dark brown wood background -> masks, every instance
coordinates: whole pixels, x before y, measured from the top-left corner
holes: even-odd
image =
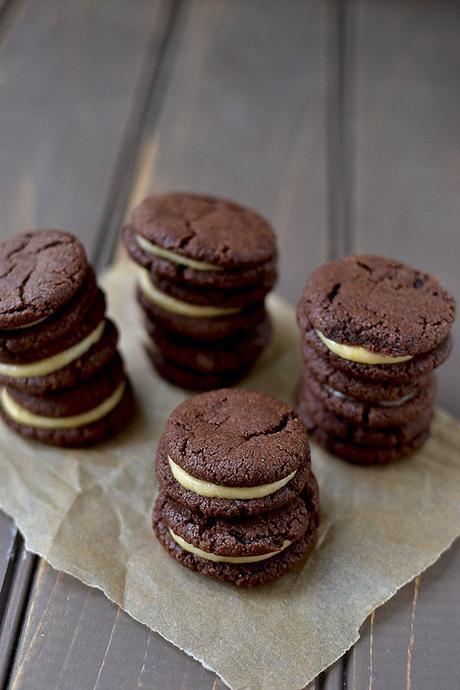
[[[374,252],[398,257],[437,274],[460,300],[460,5],[454,1],[396,0],[100,0],[0,0],[0,186],[1,234],[7,235],[33,227],[65,227],[79,235],[99,270],[111,260],[126,211],[147,192],[176,188],[223,194],[252,206],[270,218],[277,230],[281,252],[280,293],[295,304],[308,272],[324,260],[351,252]],[[56,571],[27,552],[10,519],[0,516],[0,687],[12,690],[131,690],[142,688],[165,690],[220,690],[224,685],[210,672],[109,603],[103,595]],[[361,641],[311,687],[328,690],[452,690],[459,687],[460,591],[460,549],[456,546],[370,618],[363,626]],[[460,415],[459,355],[457,350],[440,373],[439,402],[454,414]]]

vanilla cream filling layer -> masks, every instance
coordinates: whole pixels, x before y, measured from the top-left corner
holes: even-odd
[[[0,330],[4,331],[8,331],[6,332],[20,330],[30,328],[44,321],[50,317],[43,317],[41,318],[20,326],[16,326],[11,328],[6,328]]]
[[[7,415],[17,423],[31,427],[51,430],[76,428],[85,425],[90,424],[102,418],[114,409],[121,400],[124,392],[125,384],[123,381],[109,397],[104,400],[101,404],[83,413],[76,415],[64,417],[49,417],[35,414],[22,406],[15,400],[11,397],[4,387],[0,393],[0,404]]]
[[[142,236],[136,233],[136,240],[140,247],[145,251],[170,261],[177,264],[186,266],[198,271],[212,272],[222,270],[220,267],[207,262],[197,261],[158,246],[152,243]]]
[[[388,364],[394,364],[404,362],[412,359],[412,355],[394,357],[387,355],[370,351],[361,346],[346,345],[338,343],[328,338],[316,328],[316,333],[325,346],[332,352],[341,358],[352,361],[371,365]]]
[[[139,274],[139,284],[141,289],[148,299],[161,308],[171,312],[186,316],[197,318],[210,318],[234,314],[242,310],[239,308],[232,308],[216,307],[209,305],[200,305],[184,302],[164,293],[154,286],[146,269],[141,268]]]
[[[374,404],[388,408],[397,407],[401,406],[415,397],[415,393],[411,393],[399,399],[391,400],[376,401]],[[327,391],[335,397],[342,399],[348,400],[354,402],[363,403],[363,401],[356,398],[352,396],[347,395],[342,392],[335,389],[327,385],[325,387]]]
[[[204,497],[228,499],[236,500],[239,499],[252,499],[265,497],[274,493],[287,484],[295,476],[296,471],[291,473],[283,479],[267,484],[250,487],[231,487],[219,485],[198,479],[189,474],[172,460],[168,454],[168,460],[171,471],[174,477],[184,488]]]
[[[253,563],[265,560],[278,554],[287,548],[292,542],[288,540],[285,540],[281,549],[268,553],[255,556],[238,557],[222,556],[205,551],[188,543],[181,537],[173,532],[172,528],[168,528],[171,536],[176,543],[184,550],[206,560],[219,563],[229,563],[236,564]]]
[[[103,320],[91,333],[78,343],[63,351],[45,359],[25,364],[18,364],[0,363],[0,375],[15,378],[42,376],[46,375],[64,367],[87,352],[96,343],[100,340],[105,328],[105,320]]]

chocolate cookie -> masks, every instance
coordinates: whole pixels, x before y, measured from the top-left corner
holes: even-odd
[[[244,309],[254,304],[263,302],[265,297],[273,286],[273,282],[261,282],[251,287],[231,289],[200,288],[178,284],[163,278],[159,278],[150,274],[150,279],[153,285],[161,292],[172,297],[180,302],[195,305],[209,306],[227,309]]]
[[[208,391],[218,388],[231,386],[237,383],[245,377],[249,372],[251,367],[250,363],[241,369],[227,372],[204,373],[195,371],[186,367],[179,366],[170,360],[157,350],[153,351],[147,346],[147,355],[155,369],[162,378],[174,385],[189,391]]]
[[[404,385],[429,374],[446,360],[452,350],[452,339],[449,334],[436,348],[424,354],[415,356],[410,360],[397,363],[373,365],[355,362],[336,355],[325,346],[311,325],[307,325],[305,330],[301,331],[302,343],[301,348],[304,361],[309,362],[314,352],[318,353],[326,363],[328,367],[342,371],[348,377],[366,381],[379,382],[389,382]]]
[[[283,504],[293,499],[304,487],[309,478],[310,466],[308,439],[302,424],[296,415],[284,403],[256,392],[242,389],[222,389],[197,396],[183,403],[173,411],[168,420],[163,437],[157,452],[156,468],[159,481],[164,491],[190,508],[204,513],[228,516],[238,514],[254,514]]]
[[[137,264],[149,270],[151,274],[179,285],[197,286],[201,288],[224,289],[238,289],[242,287],[250,287],[260,283],[264,284],[268,282],[274,284],[277,276],[276,259],[267,263],[243,269],[228,271],[197,270],[154,255],[150,252],[145,250],[139,245],[138,234],[133,225],[129,225],[123,229],[123,242],[131,257]]]
[[[328,410],[320,403],[315,398],[307,389],[300,392],[297,398],[296,405],[300,418],[307,419],[321,429],[329,436],[344,440],[349,444],[386,447],[397,446],[411,441],[429,428],[433,414],[433,410],[431,406],[426,407],[420,414],[409,422],[399,426],[392,427],[374,428],[366,424],[360,425],[351,424],[338,415]]]
[[[6,387],[7,394],[20,406],[35,414],[50,417],[64,417],[78,415],[99,405],[112,395],[125,378],[122,359],[117,352],[112,358],[102,369],[89,379],[83,380],[71,388],[65,388],[54,391],[50,391],[37,395],[32,395],[28,392],[10,387]]]
[[[103,293],[97,286],[94,274],[90,269],[88,276],[83,285],[74,298],[64,307],[53,315],[31,327],[5,331],[0,331],[0,361],[24,362],[37,360],[37,353],[44,352],[50,354],[61,349],[60,344],[66,342],[70,345],[75,337],[75,331],[79,329],[82,323],[88,320],[89,311],[97,308],[103,318],[105,307],[105,301]],[[58,347],[53,347],[56,342]]]
[[[33,371],[22,371],[20,376],[12,376],[9,371],[5,369],[8,365],[0,363],[0,385],[13,387],[27,392],[31,394],[41,394],[46,392],[63,388],[69,388],[92,376],[102,368],[115,355],[118,338],[118,332],[116,327],[109,319],[105,319],[91,333],[88,340],[82,342],[82,347],[87,345],[88,349],[67,363],[62,365],[51,360],[47,369],[51,368],[49,372],[37,374]]]
[[[351,424],[368,426],[373,428],[398,427],[407,424],[423,413],[427,408],[432,406],[436,390],[436,378],[432,375],[415,396],[407,400],[402,399],[401,404],[394,405],[393,402],[379,405],[365,402],[358,399],[347,396],[338,395],[336,391],[327,388],[313,377],[303,377],[300,382],[299,397],[303,397],[305,391],[310,393],[326,410],[334,413]]]
[[[412,357],[428,352],[436,348],[448,337],[455,314],[455,301],[434,277],[394,260],[375,256],[350,256],[326,264],[315,270],[308,280],[298,311],[298,321],[302,330],[308,330],[310,324],[324,336],[335,344],[365,348],[366,350],[393,358]]]
[[[422,387],[427,385],[430,376],[417,377],[403,382],[396,380],[384,381],[360,378],[349,375],[341,369],[332,366],[329,358],[321,356],[312,348],[305,347],[303,351],[303,364],[306,378],[313,377],[330,390],[367,402],[378,404],[383,401],[393,403],[416,396]]]
[[[93,405],[88,409],[75,415],[63,415],[64,408],[59,409],[60,414],[50,415],[36,414],[17,402],[17,396],[13,397],[11,389],[3,388],[0,392],[0,416],[9,427],[22,436],[53,445],[64,447],[80,447],[95,444],[119,432],[131,418],[133,411],[133,399],[131,385],[125,376],[108,397],[97,405]],[[57,412],[49,398],[43,402],[43,407]],[[71,407],[70,401],[71,393],[63,398],[67,408]],[[78,397],[78,386],[71,392]],[[40,407],[40,402],[34,401],[34,407]],[[99,393],[95,394],[95,401],[100,397]],[[89,396],[85,397],[86,402],[90,402]],[[106,382],[101,378],[102,386]],[[79,406],[76,399],[75,407]],[[93,381],[94,389],[97,383]]]
[[[181,335],[186,338],[207,341],[214,341],[229,338],[238,334],[249,332],[258,324],[266,320],[266,311],[263,303],[254,305],[247,309],[239,310],[224,316],[203,317],[199,318],[172,312],[158,306],[149,299],[142,290],[138,289],[137,294],[138,301],[147,316],[161,326],[164,330]]]
[[[11,337],[0,340],[0,363],[16,365],[29,364],[43,360],[65,351],[83,341],[104,321],[106,307],[105,296],[99,288],[92,292],[92,300],[90,305],[89,298],[85,298],[86,304],[86,311],[79,314],[80,318],[76,319],[72,314],[67,323],[58,314],[32,328],[14,332],[20,335],[14,339]],[[37,328],[37,333],[33,332]]]
[[[202,516],[171,500],[160,492],[155,505],[153,523],[155,532],[160,542],[172,557],[189,569],[240,586],[249,587],[269,583],[293,568],[316,541],[319,517],[317,487],[313,488],[311,496],[303,494],[295,499],[281,511],[273,511],[254,517],[232,521]]]
[[[259,215],[228,200],[201,195],[181,193],[171,193],[145,199],[132,213],[131,224],[138,247],[143,253],[141,264],[151,267],[156,257],[169,260],[199,273],[204,272],[213,273],[242,271],[273,262],[276,257],[276,241],[270,225]],[[132,251],[132,244],[128,239],[127,248]],[[219,287],[227,287],[223,280]]]
[[[145,319],[146,330],[152,340],[152,344],[159,351],[163,358],[175,364],[179,367],[201,374],[215,374],[237,372],[253,363],[269,342],[271,334],[271,324],[268,314],[250,333],[216,342],[206,342],[200,343],[194,340],[189,340],[167,332],[149,319]]]
[[[7,330],[27,327],[47,318],[71,301],[83,285],[88,273],[88,266],[84,249],[80,242],[70,234],[59,230],[45,230],[25,233],[0,243],[0,330]]]
[[[383,465],[403,458],[409,455],[422,446],[429,436],[429,429],[424,431],[418,436],[409,441],[404,442],[399,445],[391,446],[367,446],[349,442],[327,434],[324,430],[316,426],[309,416],[304,411],[299,409],[299,411],[302,415],[302,419],[312,439],[335,455],[353,464],[366,465]]]

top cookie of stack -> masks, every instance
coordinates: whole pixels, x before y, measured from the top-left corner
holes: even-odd
[[[130,256],[140,265],[138,298],[145,315],[145,325],[154,346],[149,350],[156,367],[165,378],[186,388],[203,389],[212,388],[235,381],[247,372],[269,340],[270,326],[263,299],[276,281],[276,243],[272,229],[266,221],[255,213],[227,200],[191,194],[172,193],[145,199],[133,212],[130,224],[124,230],[123,237]]]
[[[132,405],[130,386],[123,370],[123,364],[117,350],[117,329],[111,321],[105,318],[105,298],[88,263],[83,246],[74,236],[58,230],[45,230],[25,233],[0,243],[0,383],[3,387],[0,392],[0,414],[8,425],[23,435],[58,445],[73,446],[96,442],[113,432],[128,418]]]
[[[308,281],[297,312],[302,341],[302,352],[305,369],[299,385],[297,403],[299,412],[314,438],[345,459],[368,464],[386,462],[403,456],[422,444],[428,435],[435,389],[433,370],[445,360],[451,349],[450,331],[455,315],[455,301],[432,276],[394,260],[376,256],[350,256],[321,266],[314,271]]]

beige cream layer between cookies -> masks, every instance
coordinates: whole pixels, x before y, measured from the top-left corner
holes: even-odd
[[[320,331],[315,329],[318,336],[326,348],[338,356],[347,360],[370,365],[374,365],[395,364],[405,362],[412,359],[413,355],[407,355],[395,357],[371,351],[361,346],[349,345],[338,343],[328,338]]]
[[[209,272],[222,271],[221,267],[207,262],[195,260],[163,248],[151,242],[139,234],[136,234],[136,240],[141,249],[149,253],[177,264],[192,268],[193,270],[200,271]]]
[[[297,471],[291,473],[282,479],[271,483],[249,487],[232,487],[224,486],[201,480],[194,477],[188,473],[182,468],[168,455],[168,462],[173,476],[179,484],[186,489],[203,497],[236,500],[240,499],[247,500],[266,497],[274,493],[288,484],[293,478]]]
[[[101,403],[95,407],[83,413],[76,415],[61,417],[50,417],[36,414],[19,404],[8,392],[4,387],[0,392],[0,403],[5,413],[12,419],[19,424],[35,428],[52,430],[78,428],[78,427],[94,423],[109,414],[120,402],[123,396],[125,388],[125,382],[122,382],[114,391],[114,392]]]
[[[0,375],[12,378],[24,378],[45,376],[62,368],[79,358],[88,352],[92,346],[98,342],[102,336],[104,331],[106,322],[103,319],[91,333],[82,340],[74,345],[56,354],[44,359],[38,361],[25,364],[13,364],[0,362]]]
[[[236,557],[219,555],[205,551],[187,542],[170,528],[168,528],[172,539],[184,550],[203,559],[217,563],[246,564],[259,562],[270,558],[277,555],[290,546],[292,542],[288,540],[285,540],[281,549],[264,554],[253,556],[242,556]]]
[[[195,318],[213,318],[232,315],[237,313],[242,310],[239,308],[233,308],[215,307],[211,305],[200,305],[186,302],[177,299],[161,291],[152,283],[149,272],[143,268],[139,268],[139,286],[144,295],[155,305],[167,311],[184,316]]]

